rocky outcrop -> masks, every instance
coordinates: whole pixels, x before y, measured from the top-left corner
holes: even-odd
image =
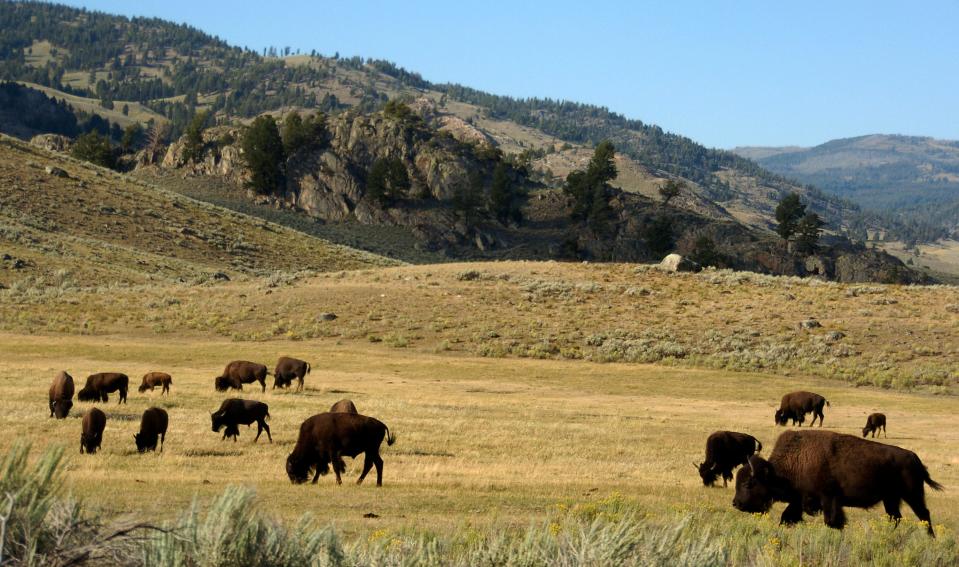
[[[202,159],[198,161],[188,160],[184,157],[185,142],[182,138],[170,144],[162,154],[142,150],[136,160],[138,165],[155,164],[167,169],[177,169],[187,174],[216,176],[238,183],[244,183],[250,178],[242,159],[241,150],[237,142],[241,135],[240,130],[232,127],[216,127],[205,130],[203,134],[204,147]]]
[[[701,266],[697,263],[679,254],[673,253],[663,258],[659,265],[659,269],[670,272],[697,272],[701,270]]]
[[[62,152],[66,152],[70,150],[73,144],[72,139],[66,136],[55,134],[42,134],[34,136],[30,140],[30,144],[36,147],[50,151]]]

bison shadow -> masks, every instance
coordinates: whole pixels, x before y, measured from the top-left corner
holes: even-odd
[[[188,449],[183,454],[189,457],[229,457],[242,456],[243,452],[239,450],[228,450],[206,449]]]

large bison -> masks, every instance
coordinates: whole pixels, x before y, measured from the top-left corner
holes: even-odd
[[[86,412],[82,418],[80,444],[80,451],[82,455],[85,452],[89,454],[93,454],[100,448],[102,441],[102,437],[106,422],[106,415],[100,409],[93,407]]]
[[[223,401],[219,409],[211,414],[212,430],[218,432],[224,428],[222,440],[229,436],[236,441],[239,434],[238,425],[243,424],[249,426],[255,421],[258,426],[258,431],[254,441],[255,443],[264,430],[272,444],[272,437],[266,421],[270,416],[267,404],[257,401],[231,398]]]
[[[118,403],[126,403],[129,380],[127,375],[120,373],[107,372],[109,373],[99,373],[88,376],[84,387],[77,394],[78,401],[101,401],[105,403],[108,401],[108,393],[115,392],[119,392],[119,399]]]
[[[732,504],[739,510],[752,513],[767,513],[774,501],[787,502],[781,517],[781,524],[793,524],[802,520],[803,512],[814,514],[822,510],[826,525],[840,530],[846,523],[843,506],[869,508],[882,501],[888,515],[897,522],[901,519],[900,502],[904,499],[920,520],[926,522],[928,533],[934,535],[929,512],[925,505],[924,484],[941,491],[942,486],[932,480],[926,468],[915,453],[901,448],[834,432],[809,430],[784,432],[779,438],[768,461],[758,456],[751,457],[747,466],[740,469],[736,478],[736,493]]]
[[[66,371],[60,371],[55,377],[49,389],[49,401],[50,417],[55,417],[58,419],[63,419],[67,417],[73,405],[72,399],[75,391],[73,378]]]
[[[873,413],[868,416],[866,425],[862,431],[862,436],[865,437],[871,432],[874,439],[881,428],[883,435],[887,437],[886,432],[886,416],[881,413]]]
[[[337,484],[342,484],[341,475],[345,470],[344,456],[354,458],[361,453],[365,453],[363,469],[357,481],[359,485],[374,465],[377,469],[377,486],[381,486],[383,462],[379,454],[381,444],[385,436],[388,445],[393,445],[396,437],[390,433],[386,425],[371,417],[348,413],[321,413],[308,418],[301,426],[296,446],[287,458],[286,469],[291,482],[298,484],[306,482],[311,472],[315,472],[312,481],[315,485],[320,475],[328,474],[331,462],[336,476]]]
[[[352,401],[348,399],[343,399],[333,404],[330,410],[330,413],[345,413],[358,414],[356,407]]]
[[[775,412],[775,424],[780,425],[786,425],[788,420],[792,420],[793,425],[797,424],[801,427],[807,413],[815,414],[809,427],[814,425],[818,417],[821,427],[823,423],[823,407],[830,404],[822,395],[804,391],[796,391],[782,396],[780,408]]]
[[[268,374],[267,367],[262,364],[246,361],[232,361],[225,368],[222,374],[215,379],[215,386],[217,390],[224,391],[229,388],[239,389],[242,390],[242,384],[258,382],[260,383],[262,391],[265,392],[266,378]]]
[[[169,393],[172,382],[172,378],[169,373],[159,372],[149,372],[143,376],[142,382],[138,389],[139,392],[142,393],[148,390],[153,391],[156,386],[162,386],[161,395]]]
[[[159,438],[160,453],[162,451],[169,420],[167,412],[163,408],[151,407],[144,411],[141,419],[140,432],[133,435],[135,439],[138,452],[142,453],[146,451],[156,451]]]
[[[289,387],[295,378],[298,382],[296,391],[301,391],[304,387],[304,377],[311,372],[310,364],[302,360],[285,356],[279,358],[275,367],[274,373],[274,389],[278,387],[283,388]]]
[[[750,435],[738,432],[724,431],[713,432],[707,439],[706,446],[705,462],[695,466],[698,470],[705,486],[712,486],[721,474],[725,488],[728,481],[733,479],[733,469],[738,466],[746,464],[752,455],[761,451],[763,445],[757,439]]]

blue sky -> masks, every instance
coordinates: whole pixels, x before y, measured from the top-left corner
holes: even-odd
[[[549,97],[597,104],[690,137],[709,146],[817,144],[831,139],[873,133],[897,133],[959,140],[959,3],[955,0],[928,1],[690,2],[566,2],[315,1],[113,0],[85,0],[66,3],[113,13],[154,16],[188,23],[234,44],[257,49],[270,46],[389,59],[435,82],[456,82],[500,94]]]

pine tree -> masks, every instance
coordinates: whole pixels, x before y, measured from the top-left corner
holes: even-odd
[[[254,191],[265,194],[280,192],[285,182],[284,169],[285,155],[282,142],[277,125],[273,117],[269,115],[264,115],[256,118],[244,134],[241,144],[244,158],[251,172],[251,178],[249,185]]]
[[[821,230],[825,223],[821,219],[816,213],[810,212],[805,215],[797,224],[796,229],[796,243],[798,252],[806,254],[813,254],[818,248],[818,244],[821,234]]]
[[[672,179],[668,179],[665,184],[659,187],[659,193],[663,200],[663,205],[668,205],[669,201],[678,196],[683,188],[685,188],[685,183],[681,181],[678,182]]]
[[[805,215],[806,207],[801,201],[800,196],[794,192],[785,196],[776,207],[775,215],[778,225],[776,229],[778,234],[785,240],[789,240],[795,234],[799,220]]]
[[[202,160],[205,152],[203,137],[203,133],[209,116],[208,112],[203,111],[195,114],[190,121],[185,131],[185,137],[183,151],[183,159],[187,162],[198,162]]]

